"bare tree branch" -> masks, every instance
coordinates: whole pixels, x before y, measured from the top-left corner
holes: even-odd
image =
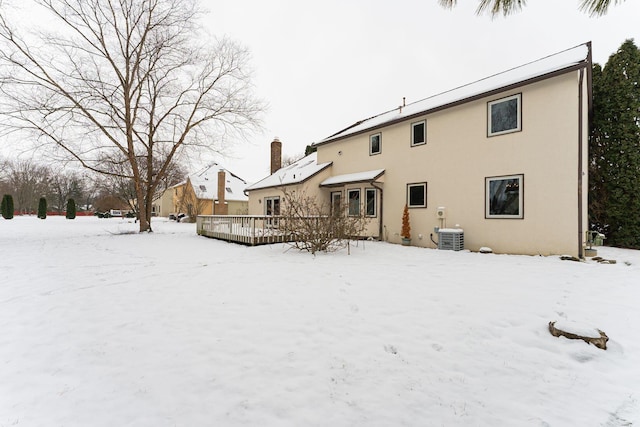
[[[200,13],[194,0],[31,0],[50,14],[59,33],[21,34],[12,28],[5,7],[0,12],[0,115],[3,125],[9,129],[37,136],[38,144],[52,148],[51,152],[66,159],[72,159],[90,170],[108,175],[131,178],[140,212],[140,231],[150,231],[150,217],[153,198],[175,159],[192,150],[220,148],[216,145],[227,134],[239,135],[258,126],[263,104],[254,97],[247,68],[248,52],[228,39],[196,42],[199,37],[197,21]],[[127,173],[114,171],[105,158],[126,159]]]

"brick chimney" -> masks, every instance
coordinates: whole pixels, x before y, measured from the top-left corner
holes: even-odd
[[[275,173],[278,170],[282,167],[282,144],[278,138],[279,137],[275,137],[271,144],[271,174]]]
[[[217,198],[217,200],[215,207],[215,215],[228,215],[228,207],[226,203],[225,197],[226,185],[226,175],[224,170],[221,168],[218,172]]]

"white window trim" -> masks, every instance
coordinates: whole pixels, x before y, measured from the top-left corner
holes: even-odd
[[[417,122],[411,123],[411,147],[425,145],[427,142],[427,127],[426,120],[422,120]],[[415,134],[414,130],[415,126],[419,125],[421,124],[425,125],[424,126],[424,138],[423,142],[421,142],[415,143],[414,138]]]
[[[371,134],[369,137],[369,156],[381,154],[382,150],[382,137],[381,132],[377,132],[379,133]],[[377,152],[373,152],[373,138],[377,136],[378,138],[378,146],[379,150]]]
[[[365,200],[364,202],[365,216],[373,218],[377,217],[377,192],[375,188],[365,188]],[[374,213],[373,214],[369,214],[367,213],[368,201],[368,194],[373,191],[373,209]]]
[[[281,214],[279,213],[274,215],[273,213],[269,214],[267,211],[268,207],[268,202],[271,201],[272,203],[272,209],[273,207],[273,202],[277,200],[278,202],[278,207],[279,211],[281,209],[280,202],[280,196],[272,196],[268,197],[264,197],[264,215],[271,216],[278,216]]]
[[[331,201],[330,205],[331,209],[331,214],[333,215],[337,215],[341,214],[339,210],[343,210],[343,206],[344,204],[342,200],[343,199],[342,195],[342,191],[335,191],[330,193]],[[336,202],[335,199],[337,195],[340,200],[337,207],[339,211],[337,213],[335,210],[336,206]]]
[[[427,187],[427,182],[419,182],[417,183],[413,183],[407,184],[406,195],[406,203],[409,209],[410,208],[426,208],[427,206],[427,194],[428,196]],[[424,188],[424,204],[420,205],[412,205],[410,202],[410,188],[413,187],[417,187],[420,186]]]
[[[268,217],[265,222],[266,227],[278,227],[279,223],[278,218],[269,218],[275,216],[280,216],[281,210],[281,200],[280,196],[272,196],[264,198],[264,215]],[[273,211],[270,215],[267,211],[268,206],[268,202],[271,201],[272,208],[273,210],[274,203],[273,203],[276,199],[278,202],[278,210],[279,210],[278,214],[274,214]]]
[[[362,199],[361,197],[362,193],[360,188],[355,188],[357,189],[348,189],[347,192],[347,215],[350,217],[356,217],[361,215],[362,209]],[[355,193],[357,192],[358,194],[358,213],[354,214],[351,213],[351,196],[350,198],[351,193]]]
[[[487,103],[487,134],[489,137],[501,135],[511,133],[518,132],[522,130],[522,92],[517,94],[513,95],[494,100]],[[517,124],[516,128],[512,129],[505,130],[497,132],[491,132],[492,126],[492,121],[491,108],[493,105],[508,101],[516,98],[517,102]]]
[[[513,175],[486,177],[485,180],[485,219],[524,219],[524,174],[515,174]],[[509,179],[519,179],[518,188],[518,210],[520,212],[516,215],[490,214],[490,182],[498,180],[506,180]]]

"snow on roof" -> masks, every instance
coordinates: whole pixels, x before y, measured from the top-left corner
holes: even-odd
[[[316,143],[322,144],[382,125],[389,122],[399,121],[403,119],[429,112],[431,110],[439,108],[493,91],[562,70],[571,68],[582,63],[586,64],[589,56],[589,45],[585,43],[566,50],[482,79],[474,82],[415,102],[360,121]]]
[[[349,183],[364,182],[369,182],[374,180],[384,174],[384,169],[378,169],[376,170],[366,171],[362,172],[347,174],[333,176],[323,181],[319,186],[327,186],[340,185]]]
[[[273,174],[254,184],[246,188],[247,191],[284,185],[298,184],[313,176],[332,164],[332,162],[317,164],[317,153],[314,152],[292,164],[280,169]]]
[[[221,169],[225,171],[225,200],[236,201],[248,201],[248,197],[244,193],[247,182],[235,175],[219,164],[214,162],[204,168],[200,171],[193,174],[189,175],[189,179],[194,190],[199,199],[218,199],[218,173]]]

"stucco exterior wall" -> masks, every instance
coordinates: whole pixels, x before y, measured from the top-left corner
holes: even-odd
[[[164,217],[168,217],[169,214],[173,212],[173,196],[175,191],[174,188],[169,188],[163,192],[160,198],[153,203],[157,206],[157,211],[158,215]]]
[[[406,184],[427,182],[427,208],[410,208],[412,245],[434,247],[430,239],[435,227],[464,229],[465,248],[475,250],[486,245],[498,253],[543,254],[577,254],[586,225],[587,151],[588,124],[586,108],[587,85],[579,86],[580,71],[575,71],[482,99],[439,111],[429,115],[319,146],[318,162],[332,161],[332,176],[381,168],[385,169],[383,189],[383,203],[384,239],[399,244],[402,212],[406,199]],[[485,219],[485,177],[524,174],[524,203],[522,219]],[[487,102],[518,93],[522,94],[522,131],[487,137]],[[427,144],[410,147],[411,124],[422,119],[427,120]],[[369,135],[382,132],[382,153],[369,156]],[[583,144],[583,199],[578,201],[578,148]],[[579,140],[579,110],[583,108],[582,141]],[[438,207],[445,207],[446,219],[441,220],[435,215]],[[579,228],[579,205],[582,205],[582,227]],[[583,106],[578,105],[580,89],[584,97]]]
[[[329,203],[329,193],[327,189],[320,188],[320,183],[331,175],[331,165],[300,184],[295,184],[286,186],[287,191],[304,191],[306,195],[317,198],[319,203]],[[267,197],[280,197],[281,201],[281,211],[284,207],[283,201],[284,195],[281,187],[272,187],[270,188],[252,190],[248,192],[249,196],[248,210],[250,215],[265,215],[265,210],[264,199]]]
[[[248,214],[248,201],[227,201],[228,207],[228,214],[231,215],[244,215]]]

